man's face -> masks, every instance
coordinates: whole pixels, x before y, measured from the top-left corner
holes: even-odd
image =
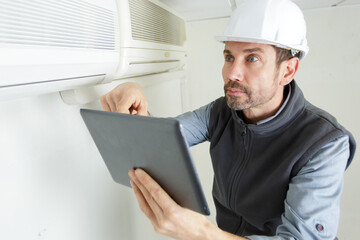
[[[225,46],[224,55],[225,62],[223,68],[222,73],[224,81],[224,89],[227,102],[229,107],[236,110],[253,109],[265,109],[273,104],[272,102],[278,94],[282,94],[283,88],[279,85],[280,80],[278,68],[276,64],[276,53],[273,46],[265,44],[237,42],[227,42]]]

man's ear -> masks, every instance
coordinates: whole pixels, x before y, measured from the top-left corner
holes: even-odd
[[[299,65],[299,58],[295,57],[292,58],[283,62],[283,70],[284,68],[282,79],[280,83],[280,84],[284,86],[291,82],[293,79],[298,69]]]

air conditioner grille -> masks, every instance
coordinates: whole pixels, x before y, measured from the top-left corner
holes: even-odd
[[[147,41],[169,44],[174,45],[183,46],[185,41],[185,24],[184,20],[155,4],[147,0],[129,0],[129,4],[131,17],[132,37],[136,40]]]
[[[13,44],[75,48],[86,48],[108,50],[115,50],[116,38],[116,15],[111,11],[81,0],[0,0],[0,43],[7,44]]]

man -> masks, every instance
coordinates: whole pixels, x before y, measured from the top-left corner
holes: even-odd
[[[233,14],[223,36],[217,37],[219,41],[225,42],[223,74],[225,96],[193,112],[189,112],[177,117],[183,126],[185,136],[190,146],[207,140],[211,142],[210,149],[214,171],[213,195],[217,213],[218,228],[200,214],[181,207],[174,202],[161,187],[141,169],[129,171],[132,186],[141,209],[151,221],[156,231],[174,238],[184,240],[223,239],[335,239],[339,220],[339,211],[340,197],[343,186],[343,175],[353,158],[356,145],[352,135],[346,130],[330,115],[324,111],[315,107],[305,100],[301,91],[293,79],[299,67],[299,60],[305,56],[308,50],[306,38],[306,28],[302,13],[297,6],[288,0],[244,0]],[[100,99],[105,110],[147,115],[147,103],[141,88],[135,84],[128,83],[119,86]]]

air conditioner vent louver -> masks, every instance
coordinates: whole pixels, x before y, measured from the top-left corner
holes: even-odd
[[[44,46],[74,48],[84,48],[108,50],[115,50],[116,38],[115,30],[116,16],[114,13],[108,10],[84,1],[56,0],[0,0],[0,43],[7,44],[11,44],[37,46]]]
[[[183,20],[170,12],[147,0],[129,0],[130,12],[131,17],[132,37],[136,40],[147,41],[183,46],[185,41],[185,25]]]

